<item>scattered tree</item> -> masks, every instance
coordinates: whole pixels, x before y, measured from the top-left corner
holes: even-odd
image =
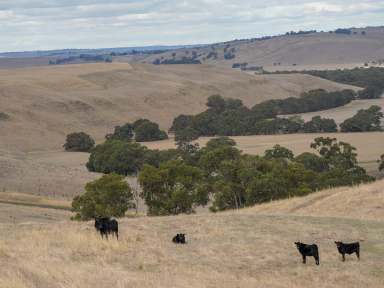
[[[72,202],[72,211],[76,213],[74,219],[81,220],[89,220],[96,217],[123,217],[128,208],[134,206],[132,193],[128,184],[124,181],[124,177],[116,174],[103,175],[100,179],[88,183],[85,188],[86,192],[83,194],[74,198]]]
[[[94,147],[95,143],[95,141],[87,134],[83,132],[78,132],[80,133],[72,133],[68,135],[67,134],[66,143],[62,146],[64,147],[66,151],[79,152],[88,152]]]

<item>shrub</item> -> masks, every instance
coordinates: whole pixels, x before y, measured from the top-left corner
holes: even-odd
[[[129,186],[124,180],[124,177],[116,174],[103,175],[100,179],[87,183],[85,187],[86,192],[83,194],[74,198],[72,202],[72,211],[76,213],[74,219],[81,220],[89,220],[96,217],[123,217],[128,208],[134,206],[133,201],[133,195]]]
[[[66,151],[81,152],[88,152],[94,147],[95,143],[95,141],[87,134],[83,132],[78,132],[80,133],[72,133],[68,135],[67,134],[66,143],[62,146],[64,147]]]

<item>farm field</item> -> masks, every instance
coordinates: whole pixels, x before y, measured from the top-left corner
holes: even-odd
[[[11,224],[0,224],[0,264],[3,268],[0,277],[0,287],[28,288],[32,287],[49,288],[57,285],[68,288],[93,287],[270,287],[306,287],[323,288],[327,287],[378,288],[384,285],[384,247],[382,239],[384,235],[383,209],[372,217],[372,209],[383,206],[384,181],[353,188],[344,188],[320,192],[306,197],[281,201],[232,212],[188,216],[160,217],[144,217],[120,220],[120,240],[102,240],[95,231],[92,222],[82,223],[63,221],[47,224],[42,220],[35,219],[35,223]],[[318,243],[320,251],[320,266],[316,266],[310,257],[306,266],[301,263],[301,257],[292,242]],[[334,240],[361,241],[361,260],[357,261],[355,256],[349,256],[343,264],[334,244]],[[188,245],[176,246],[170,241],[175,233],[187,233]],[[328,211],[326,203],[335,203]],[[368,196],[365,201],[360,201],[364,194]],[[359,206],[357,215],[351,212]],[[342,204],[350,207],[344,209]]]

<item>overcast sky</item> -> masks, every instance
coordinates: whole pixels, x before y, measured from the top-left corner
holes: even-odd
[[[326,1],[296,0],[131,0],[0,0],[0,51],[42,50],[64,48],[89,48],[184,44],[210,43],[241,38],[246,38],[283,33],[292,30],[329,30],[340,27],[356,27],[384,25],[384,0],[330,0]]]

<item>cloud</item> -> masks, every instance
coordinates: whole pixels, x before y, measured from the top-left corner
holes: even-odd
[[[0,51],[8,51],[65,48],[86,48],[122,46],[138,46],[156,44],[180,44],[203,43],[281,33],[289,30],[310,29],[318,29],[323,30],[360,25],[381,25],[384,14],[384,4],[382,0],[362,0],[358,2],[354,0],[315,1],[301,0],[245,0],[239,1],[225,0],[62,0],[0,0],[0,32],[2,36]]]

